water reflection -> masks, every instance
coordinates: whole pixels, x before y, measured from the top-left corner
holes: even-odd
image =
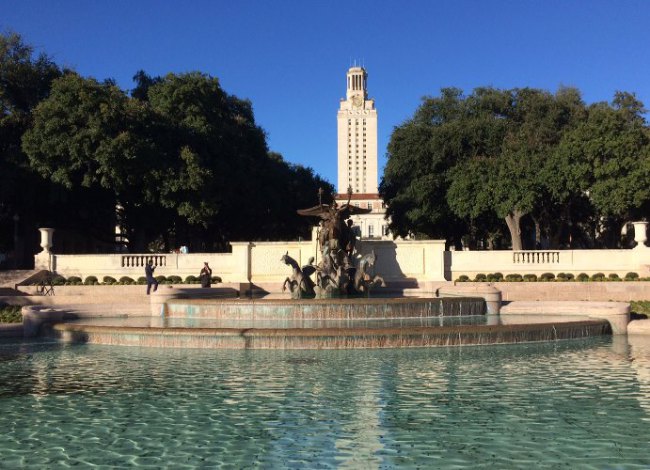
[[[513,467],[565,466],[622,467],[650,465],[646,452],[650,406],[650,338],[609,337],[539,344],[404,350],[307,351],[220,351],[133,348],[32,343],[0,343],[0,399],[2,403],[0,452],[5,466],[100,465],[131,465],[209,467],[226,462],[235,467],[330,467],[365,468],[470,466]]]

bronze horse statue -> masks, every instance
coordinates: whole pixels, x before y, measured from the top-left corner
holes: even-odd
[[[374,266],[376,262],[376,255],[374,250],[369,254],[365,255],[360,259],[358,268],[355,273],[354,284],[354,288],[359,292],[368,293],[370,289],[376,285],[386,286],[384,279],[380,276],[374,274]]]
[[[292,276],[286,278],[283,284],[282,291],[284,292],[288,285],[293,298],[299,299],[300,298],[309,298],[315,296],[314,287],[314,283],[308,275],[312,273],[304,273],[295,260],[289,256],[288,252],[281,257],[281,261],[292,267]]]

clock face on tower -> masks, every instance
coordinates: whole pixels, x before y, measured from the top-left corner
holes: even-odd
[[[356,95],[352,97],[352,103],[354,107],[358,107],[362,106],[363,102],[363,98],[361,96],[357,95]]]

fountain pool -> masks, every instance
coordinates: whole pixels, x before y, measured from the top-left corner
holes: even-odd
[[[486,301],[482,298],[367,298],[308,300],[167,298],[164,303],[155,302],[152,317],[99,319],[81,319],[56,323],[43,329],[46,335],[69,342],[116,345],[221,349],[345,349],[474,345],[556,340],[611,334],[612,330],[607,320],[582,316],[544,315],[508,315],[507,319],[486,313]]]
[[[108,466],[267,468],[649,468],[647,448],[650,425],[650,343],[647,337],[601,336],[581,340],[452,348],[334,350],[220,350],[141,348],[53,342],[0,342],[0,398],[2,402],[0,451],[3,466],[42,468],[101,465]]]

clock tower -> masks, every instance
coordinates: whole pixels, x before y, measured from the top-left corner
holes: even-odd
[[[374,100],[367,97],[367,71],[362,67],[353,66],[346,73],[346,99],[341,99],[337,117],[338,141],[338,194],[336,199],[339,204],[347,203],[349,196],[351,204],[366,209],[371,209],[371,213],[355,215],[352,220],[361,237],[382,238],[387,236],[387,222],[384,218],[385,214],[385,207],[378,194],[377,113]],[[352,192],[351,196],[347,195],[350,188]]]
[[[338,128],[338,194],[345,194],[350,186],[354,194],[374,194],[378,193],[377,124],[377,113],[373,99],[368,99],[367,86],[367,71],[361,67],[351,67],[348,71],[346,77],[347,81],[346,98],[341,100],[339,110],[337,114]]]

